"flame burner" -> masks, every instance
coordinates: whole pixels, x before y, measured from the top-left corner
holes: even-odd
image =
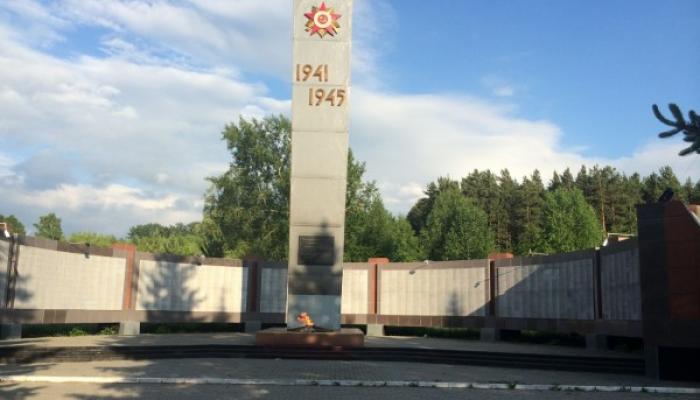
[[[288,329],[289,331],[298,332],[332,332],[333,330],[320,327],[316,326],[311,318],[307,312],[302,312],[296,316],[296,320],[304,326],[300,326],[302,327]]]

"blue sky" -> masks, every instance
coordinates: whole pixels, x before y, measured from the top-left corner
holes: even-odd
[[[376,181],[390,210],[405,214],[428,182],[446,174],[459,179],[474,168],[508,169],[518,178],[538,167],[545,177],[568,166],[577,171],[581,165],[610,164],[624,172],[646,174],[670,163],[682,177],[700,178],[700,161],[675,156],[682,146],[679,138],[661,141],[654,135],[663,128],[650,113],[651,104],[674,102],[697,111],[700,103],[700,51],[700,2],[694,0],[652,1],[481,1],[355,0],[350,143],[358,158],[367,163],[367,177]],[[122,235],[134,223],[192,221],[201,217],[202,196],[207,186],[204,177],[224,172],[229,159],[219,135],[223,126],[241,116],[253,117],[290,112],[291,1],[167,0],[62,0],[50,1],[10,0],[0,3],[0,182],[8,194],[0,208],[0,214],[16,214],[29,226],[40,215],[53,211],[63,218],[66,231],[91,230]]]
[[[398,90],[416,92],[448,92],[469,93],[487,97],[499,86],[512,88],[511,100],[519,106],[518,115],[536,119],[543,118],[555,121],[565,132],[564,145],[586,147],[584,154],[611,157],[624,156],[643,136],[659,127],[649,113],[650,103],[674,101],[695,107],[700,97],[700,51],[696,51],[700,36],[700,3],[696,1],[597,1],[449,1],[445,2],[405,1],[397,10],[398,28],[386,65]],[[415,29],[432,21],[440,25],[439,29]]]

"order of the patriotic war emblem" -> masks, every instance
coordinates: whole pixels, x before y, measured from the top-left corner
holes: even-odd
[[[340,27],[338,20],[341,16],[341,14],[336,13],[332,7],[327,7],[324,1],[319,7],[314,6],[310,12],[304,14],[308,20],[306,24],[306,31],[310,33],[311,36],[317,34],[322,38],[327,35],[334,36],[337,34]]]

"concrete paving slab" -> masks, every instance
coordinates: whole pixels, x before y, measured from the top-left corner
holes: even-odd
[[[206,334],[146,334],[135,336],[92,336],[35,338],[8,340],[0,341],[0,346],[64,347],[103,346],[151,346],[158,345],[167,346],[190,345],[248,345],[253,346],[255,342],[255,335],[248,333],[208,333]],[[485,342],[477,340],[451,339],[415,337],[386,336],[388,337],[365,337],[365,346],[376,348],[386,347],[391,348],[400,348],[404,347],[422,349],[466,351],[482,351],[531,354],[542,354],[576,356],[593,356],[635,358],[642,358],[642,354],[589,349],[563,346],[514,343],[504,342]]]
[[[303,379],[326,380],[408,381],[463,382],[577,385],[622,386],[655,386],[700,387],[698,383],[656,381],[645,376],[597,373],[588,373],[547,370],[524,369],[395,362],[341,361],[240,359],[215,359],[121,360],[72,363],[49,363],[14,365],[0,365],[0,375],[64,376],[107,377],[163,377],[167,378],[186,377],[236,378],[241,379]]]
[[[260,400],[295,399],[302,398],[308,400],[346,400],[365,399],[370,400],[399,398],[403,400],[555,400],[589,400],[694,400],[698,397],[691,395],[666,395],[630,393],[601,393],[517,391],[500,390],[495,391],[472,389],[387,388],[310,387],[258,386],[246,386],[156,385],[53,384],[28,383],[24,384],[0,384],[0,392],[9,399],[56,400],[79,400],[83,399],[106,400],[127,399],[210,400],[225,399]]]

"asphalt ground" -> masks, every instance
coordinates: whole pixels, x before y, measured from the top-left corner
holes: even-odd
[[[248,345],[253,346],[255,342],[255,334],[239,333],[208,333],[206,334],[144,334],[136,336],[87,336],[65,337],[49,337],[8,340],[0,341],[0,347],[9,346],[26,346],[48,348],[54,347],[87,346],[148,346],[161,345],[165,346],[188,345]],[[365,347],[372,347],[396,348],[405,347],[421,349],[503,352],[510,353],[544,354],[577,356],[632,357],[642,357],[639,354],[561,346],[502,342],[490,342],[475,340],[414,337],[386,336],[388,337],[365,337]]]
[[[450,400],[454,399],[467,400],[475,399],[486,400],[581,400],[585,399],[606,400],[643,400],[647,399],[684,400],[697,400],[698,396],[627,393],[604,393],[556,392],[462,389],[389,388],[300,387],[260,386],[232,386],[170,385],[114,385],[110,386],[90,384],[23,384],[11,386],[0,385],[0,395],[2,399],[63,400],[82,400],[86,399],[103,400],[129,399],[206,400],[225,399],[260,400],[293,399],[316,400],[398,399],[403,400]]]
[[[40,380],[36,382],[0,381],[0,399],[231,399],[329,399],[387,398],[414,399],[549,399],[699,399],[699,394],[662,394],[615,392],[587,392],[552,390],[508,390],[517,384],[568,385],[592,385],[612,387],[698,387],[697,383],[656,381],[643,376],[527,369],[396,362],[239,359],[188,359],[134,360],[21,364],[0,364],[0,376],[22,376]],[[134,337],[100,336],[68,338],[41,338],[2,342],[2,346],[28,346],[51,347],[106,345],[132,345],[253,344],[253,336],[244,334],[195,334],[191,335],[143,335]],[[384,338],[367,338],[367,345],[373,347],[411,347],[416,348],[516,352],[543,354],[606,356],[631,356],[625,353],[592,351],[576,348],[495,342],[491,343],[469,340],[388,337]],[[462,382],[506,384],[507,389],[455,389],[412,387],[341,387],[308,385],[264,384],[265,380],[298,380],[376,382],[382,381],[422,382]],[[50,383],[51,378],[65,379],[70,377],[95,378],[217,378],[233,380],[250,379],[259,383],[253,385],[126,383],[105,382],[99,383]]]

